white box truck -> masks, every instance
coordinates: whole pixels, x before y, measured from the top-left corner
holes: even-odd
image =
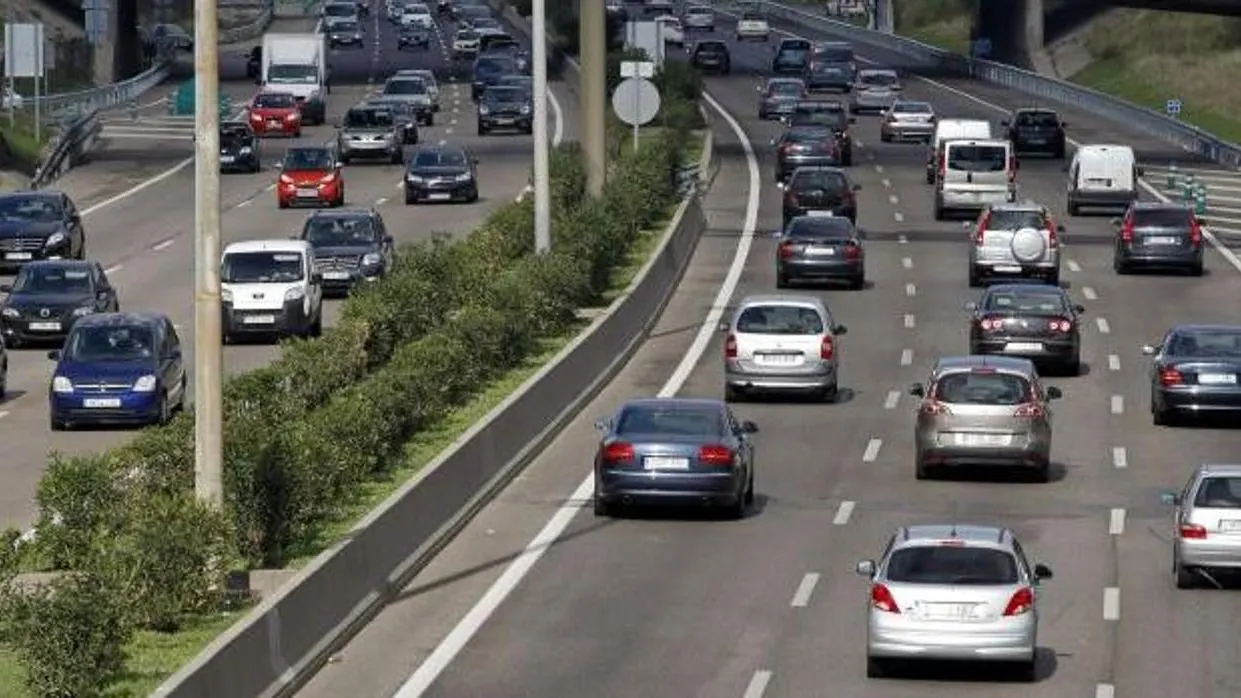
[[[261,83],[265,89],[292,93],[298,101],[304,123],[322,125],[326,120],[326,95],[330,92],[327,59],[328,54],[325,35],[321,33],[268,33],[263,37]]]

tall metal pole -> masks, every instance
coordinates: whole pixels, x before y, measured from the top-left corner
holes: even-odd
[[[606,14],[604,0],[580,0],[579,17],[579,39],[581,63],[582,125],[582,145],[586,161],[588,191],[595,196],[601,195],[606,174],[606,111],[607,57]]]
[[[533,0],[533,21],[532,52],[534,97],[533,102],[534,203],[535,253],[546,253],[551,249],[550,172],[549,151],[547,63],[547,50],[545,0]]]
[[[221,212],[219,159],[220,153],[219,125],[220,117],[218,54],[218,13],[216,0],[195,0],[195,160],[196,176],[195,199],[195,355],[194,378],[195,404],[195,494],[210,506],[220,507],[223,501],[222,464],[222,346],[219,266],[220,262]]]

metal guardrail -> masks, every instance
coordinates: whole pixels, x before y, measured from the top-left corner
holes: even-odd
[[[100,109],[96,108],[70,122],[57,137],[45,161],[40,164],[30,183],[30,189],[40,189],[45,187],[84,159],[92,148],[102,129],[102,122],[99,116]]]
[[[1208,132],[1155,111],[1085,87],[999,63],[968,57],[910,39],[867,29],[775,2],[765,1],[761,5],[770,18],[794,25],[809,27],[904,56],[933,68],[959,71],[963,75],[1025,93],[1041,99],[1059,102],[1132,127],[1177,146],[1188,152],[1230,167],[1241,167],[1241,145],[1223,140]],[[716,8],[723,9],[733,3],[716,2]]]

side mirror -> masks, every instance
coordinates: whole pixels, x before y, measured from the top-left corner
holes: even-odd
[[[1066,230],[1065,226],[1062,224],[1057,224],[1057,228],[1056,229],[1058,234],[1063,234],[1067,231]]]
[[[1110,224],[1114,227],[1118,228],[1122,226],[1122,219],[1114,217],[1109,220]]]
[[[1181,505],[1181,496],[1177,493],[1168,491],[1168,492],[1161,493],[1160,497],[1161,503],[1166,505],[1177,506]]]
[[[55,361],[59,361],[61,357],[61,350],[52,350],[47,353],[48,359]]]
[[[847,326],[841,325],[836,325],[831,328],[834,335],[840,336],[847,334],[848,330]]]
[[[909,387],[908,391],[911,396],[919,397],[920,398],[925,397],[925,389],[921,383],[915,383]]]
[[[1153,345],[1143,345],[1141,350],[1143,355],[1149,356],[1153,356],[1158,354],[1158,347]]]
[[[749,434],[757,433],[759,429],[756,423],[747,420],[742,422],[741,427],[742,432]]]
[[[12,293],[12,284],[0,284],[0,292],[7,293]]]
[[[1083,314],[1086,312],[1086,308],[1083,305],[1077,304],[1073,306],[1074,312],[1078,314]]]
[[[1033,572],[1034,580],[1039,581],[1052,579],[1054,576],[1053,572],[1047,565],[1039,563],[1035,565]]]
[[[975,301],[966,302],[963,306],[965,310],[972,312],[978,310],[978,305]]]
[[[855,570],[858,575],[868,578],[874,578],[876,571],[876,566],[874,560],[864,560],[856,563]]]
[[[611,418],[605,417],[597,419],[594,425],[596,429],[601,432],[605,432],[610,431],[612,422]]]
[[[1054,400],[1061,399],[1063,396],[1061,389],[1055,386],[1051,386],[1046,388],[1045,393],[1048,400]]]
[[[861,184],[854,184],[851,189],[855,192],[861,191],[863,187],[862,186]]]

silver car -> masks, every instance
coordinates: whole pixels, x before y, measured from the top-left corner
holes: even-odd
[[[1172,570],[1176,587],[1182,589],[1191,588],[1204,581],[1220,586],[1210,574],[1211,570],[1226,570],[1234,573],[1241,568],[1241,464],[1201,465],[1192,474],[1181,492],[1163,494],[1164,503],[1175,505]]]
[[[682,23],[685,31],[700,31],[713,32],[715,28],[715,11],[710,7],[702,5],[690,5],[685,10],[682,17]]]
[[[977,355],[939,358],[925,384],[912,385],[910,394],[921,399],[917,413],[915,431],[915,471],[917,479],[928,479],[939,469],[947,467],[1008,466],[1025,470],[1038,482],[1049,480],[1053,414],[1048,403],[1063,396],[1055,386],[1043,387],[1033,362],[1025,358]]]
[[[854,84],[853,96],[851,103],[851,112],[856,113],[867,111],[882,112],[888,109],[900,96],[902,88],[899,77],[895,70],[883,69],[867,69],[858,71]]]
[[[725,334],[725,398],[729,401],[740,401],[754,392],[795,392],[808,393],[825,401],[834,401],[838,395],[839,337],[847,332],[847,328],[836,323],[829,310],[817,297],[806,295],[758,295],[745,298],[739,305],[730,321],[720,326]]]
[[[805,99],[807,92],[804,81],[800,78],[780,77],[768,79],[766,83],[755,88],[759,93],[758,117],[762,120],[783,118],[791,114],[799,102]]]
[[[342,122],[338,125],[337,150],[341,163],[346,164],[355,159],[382,159],[394,164],[402,164],[405,134],[392,109],[386,106],[377,104],[361,104],[350,108],[346,113]]]
[[[398,78],[417,78],[422,80],[426,86],[427,92],[431,99],[433,110],[437,112],[441,110],[440,95],[440,89],[433,70],[427,69],[403,69],[398,71],[391,77]]]
[[[434,105],[429,88],[426,82],[420,78],[410,77],[391,77],[385,83],[380,95],[387,99],[404,101],[409,103],[416,112],[420,125],[430,126],[434,124]]]
[[[930,142],[935,132],[937,117],[932,105],[927,102],[897,100],[892,103],[883,114],[880,129],[880,138],[882,142],[900,142],[905,141]]]
[[[976,221],[962,224],[970,236],[969,257],[969,286],[980,287],[989,279],[1038,278],[1051,285],[1059,285],[1061,266],[1061,238],[1066,230],[1051,218],[1049,211],[1041,204],[1030,202],[993,205],[984,209]]]
[[[884,677],[892,660],[963,660],[1012,663],[1019,679],[1031,682],[1037,679],[1036,661],[1039,584],[1054,575],[1046,565],[1030,563],[1011,529],[982,525],[937,524],[901,527],[891,536],[881,559],[857,562],[856,573],[870,580],[867,635],[867,676],[873,678]]]

